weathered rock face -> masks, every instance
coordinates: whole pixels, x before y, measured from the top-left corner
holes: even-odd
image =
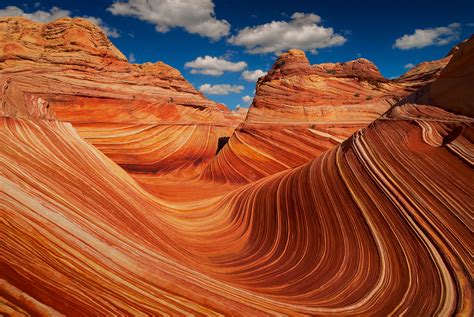
[[[328,77],[353,77],[376,80],[385,81],[385,80],[375,65],[367,59],[362,58],[352,61],[340,63],[325,63],[314,65],[310,65],[305,53],[301,50],[296,49],[292,49],[287,52],[280,55],[270,71],[269,71],[265,79],[270,80],[285,77],[289,77],[293,75],[302,76],[303,74],[308,75],[318,75]]]
[[[399,84],[408,87],[416,89],[420,88],[424,86],[428,83],[434,80],[439,76],[441,72],[451,59],[451,55],[449,55],[444,58],[437,60],[428,62],[424,62],[417,65],[398,78],[393,81]]]
[[[382,116],[343,140],[369,117],[363,110],[360,123],[339,123],[326,116],[302,120],[296,114],[292,122],[283,124],[276,108],[265,107],[270,119],[247,120],[222,149],[220,131],[233,128],[235,115],[202,97],[168,66],[154,64],[170,77],[138,70],[135,80],[128,80],[130,73],[104,69],[105,74],[59,64],[43,63],[15,59],[2,72],[0,131],[0,315],[84,316],[107,315],[234,315],[399,316],[473,316],[472,209],[474,202],[474,118],[453,113],[469,105],[472,57],[472,39],[456,52],[442,77],[396,104]],[[341,100],[348,74],[339,77],[323,75],[333,86],[332,112],[343,110],[346,104]],[[419,98],[433,103],[428,97],[453,79],[461,88],[447,91],[447,105],[412,103]],[[221,150],[205,173],[207,180],[194,177],[212,151]],[[165,172],[144,174],[129,173],[146,167]],[[283,87],[283,76],[268,81],[272,87]],[[274,106],[268,92],[262,104]],[[298,77],[295,59],[291,77]],[[220,127],[212,124],[215,119],[223,120]],[[291,96],[274,96],[291,102]],[[38,65],[34,72],[26,65]],[[312,87],[308,92],[322,94]],[[386,85],[398,91],[392,82]]]
[[[1,172],[0,193],[1,264],[0,277],[1,311],[48,315],[170,314],[317,315],[411,315],[415,316],[446,315],[473,315],[471,245],[473,157],[474,120],[428,106],[406,104],[390,117],[377,120],[341,144],[305,164],[262,179],[246,186],[222,189],[222,184],[207,185],[200,183],[192,190],[186,183],[166,184],[168,194],[158,198],[146,191],[124,171],[78,135],[71,125],[57,121],[19,119],[6,117],[0,119]],[[201,194],[199,199],[183,202],[181,198]]]
[[[411,100],[420,103],[424,103],[438,106],[452,112],[473,117],[474,115],[474,91],[473,87],[474,73],[474,36],[471,36],[470,40],[464,42],[459,45],[449,63],[441,72],[438,78],[418,93]]]
[[[125,100],[137,103],[154,103],[156,107],[149,107],[154,112],[170,113],[169,109],[162,111],[157,105],[161,104],[175,107],[178,112],[196,113],[196,120],[206,122],[206,116],[194,110],[216,110],[214,116],[222,118],[221,112],[229,112],[226,108],[207,99],[186,81],[179,71],[163,63],[129,64],[125,58],[106,37],[97,26],[87,20],[66,18],[45,24],[32,22],[23,18],[1,18],[0,23],[0,36],[3,40],[0,44],[0,69],[2,77],[17,82],[21,89],[35,90],[34,86],[39,85],[35,94],[43,91],[45,95],[70,95],[78,99],[97,98],[106,99]],[[90,113],[89,109],[84,109],[90,121],[94,121],[94,115],[99,116],[100,112]],[[40,79],[33,86],[28,80],[33,74]],[[143,120],[135,115],[130,118],[123,118],[123,120]],[[49,111],[56,113],[59,120],[65,111]],[[172,121],[180,121],[179,115],[168,119]],[[124,109],[118,109],[122,114]],[[138,107],[129,107],[134,110]]]
[[[393,80],[393,82],[404,87],[405,89],[414,91],[418,89],[426,86],[430,83],[436,80],[440,75],[443,70],[450,61],[454,54],[468,43],[468,40],[466,40],[454,46],[445,57],[438,60],[430,61],[423,62],[417,65],[398,78]]]
[[[71,122],[81,135],[126,169],[137,172],[161,172],[196,173],[214,157],[219,137],[229,136],[242,118],[231,114],[227,108],[207,99],[183,78],[179,71],[161,62],[139,65],[129,64],[125,58],[96,26],[87,20],[66,18],[45,24],[32,22],[22,18],[1,18],[0,23],[0,82],[2,89],[2,102],[0,106],[0,114],[20,118],[33,118]],[[208,140],[205,146],[194,146],[194,140]]]
[[[260,79],[257,84],[255,99],[249,111],[247,122],[292,122],[323,123],[330,122],[353,121],[354,113],[358,113],[355,120],[373,120],[387,109],[394,98],[408,93],[398,87],[392,85],[384,79],[374,64],[363,58],[345,63],[310,65],[303,51],[297,50],[291,50],[280,56],[266,76]],[[362,117],[365,110],[366,118]]]
[[[246,183],[307,162],[322,153],[340,143],[358,130],[366,126],[419,86],[432,80],[439,74],[439,68],[450,59],[437,63],[438,71],[433,73],[432,67],[418,70],[416,81],[411,77],[397,81],[385,80],[374,64],[364,58],[344,63],[329,63],[310,65],[303,51],[291,50],[280,56],[266,76],[259,79],[256,89],[256,94],[245,121],[234,133],[227,145],[203,172],[202,178],[229,182]]]
[[[64,65],[103,68],[115,63],[119,65],[127,63],[126,58],[93,23],[84,19],[77,19],[63,18],[47,24],[33,22],[27,19],[19,17],[0,18],[0,37],[2,41],[0,45],[0,61],[4,62],[13,60],[30,61],[37,63],[57,64]]]

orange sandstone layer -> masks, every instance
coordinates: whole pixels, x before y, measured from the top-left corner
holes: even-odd
[[[80,138],[71,125],[55,121],[1,118],[0,137],[2,167],[0,199],[1,216],[0,295],[11,304],[0,303],[1,311],[20,308],[28,313],[80,315],[89,314],[202,314],[261,315],[274,314],[353,315],[431,315],[472,314],[472,218],[474,135],[473,119],[454,115],[439,109],[407,104],[389,117],[379,119],[338,146],[300,167],[287,170],[225,193],[216,189],[216,195],[182,202],[173,195],[152,196],[116,164]],[[187,197],[186,186],[177,185],[174,190]],[[426,113],[415,118],[412,113]]]
[[[411,72],[416,75],[405,75],[394,81],[385,80],[374,64],[363,58],[344,63],[329,63],[310,65],[303,51],[293,49],[281,55],[266,76],[260,78],[257,84],[255,97],[244,122],[237,128],[227,144],[218,155],[203,171],[200,178],[208,180],[231,183],[246,183],[305,163],[341,142],[358,130],[366,126],[385,112],[393,105],[416,89],[434,80],[451,57],[447,57],[439,61],[425,63]]]
[[[47,24],[37,23],[21,18],[0,18],[0,75],[1,97],[0,114],[20,118],[55,120],[71,123],[82,136],[126,169],[133,172],[171,173],[196,175],[214,156],[218,148],[219,138],[230,136],[236,125],[242,120],[241,116],[232,114],[226,107],[208,100],[185,80],[177,70],[161,62],[154,64],[148,63],[141,65],[129,64],[125,58],[96,26],[87,20],[64,18]]]
[[[455,100],[459,100],[463,110],[470,86],[461,84],[459,89],[447,90],[449,103],[436,108],[433,104],[415,104],[408,101],[423,95],[424,89],[393,106],[380,117],[345,140],[352,128],[329,120],[283,123],[274,121],[279,116],[269,107],[268,129],[248,119],[221,150],[210,166],[222,173],[204,181],[187,172],[173,179],[147,174],[130,176],[124,168],[127,152],[146,161],[142,148],[157,146],[166,158],[160,166],[185,171],[172,155],[182,149],[180,156],[196,160],[198,147],[207,148],[206,137],[194,138],[195,134],[206,133],[200,113],[187,112],[186,106],[173,104],[179,111],[166,119],[160,116],[160,107],[147,106],[138,101],[128,108],[116,100],[120,97],[72,101],[80,86],[90,93],[83,79],[65,84],[57,79],[48,82],[41,71],[36,79],[42,88],[58,86],[58,96],[46,89],[43,95],[32,93],[25,76],[3,81],[0,126],[0,314],[11,315],[211,315],[260,316],[277,315],[353,316],[357,315],[470,316],[474,313],[472,296],[474,269],[472,258],[474,151],[474,118],[458,114]],[[456,52],[446,70],[469,68],[471,40]],[[103,82],[93,96],[111,93],[118,96],[125,86]],[[233,179],[242,162],[251,162],[241,179]],[[166,135],[169,145],[155,141],[156,135]],[[219,112],[209,105],[206,116],[217,116]],[[87,125],[88,111],[91,118],[98,118],[97,125]],[[271,164],[267,153],[279,154]],[[86,71],[89,81],[98,77]],[[367,119],[372,116],[363,111],[361,117]],[[459,78],[473,79],[461,72]],[[251,175],[257,168],[262,170],[261,174]],[[222,127],[230,130],[234,123]],[[186,125],[192,116],[196,121]],[[166,151],[169,146],[177,151]]]

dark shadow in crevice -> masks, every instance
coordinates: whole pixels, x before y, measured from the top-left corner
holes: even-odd
[[[231,137],[220,137],[218,140],[218,144],[216,152],[215,156],[216,155],[220,152],[220,151],[228,142],[230,138]]]
[[[442,144],[443,146],[448,144],[452,142],[458,137],[460,136],[463,130],[463,127],[461,126],[455,126],[443,139]]]

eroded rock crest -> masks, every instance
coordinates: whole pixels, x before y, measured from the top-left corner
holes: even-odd
[[[242,125],[232,132],[244,114],[229,113],[224,107],[204,98],[175,70],[164,64],[130,65],[117,53],[106,53],[108,63],[100,57],[83,57],[51,52],[37,59],[2,53],[0,103],[0,314],[10,315],[241,315],[245,316],[290,315],[339,316],[370,315],[446,316],[450,315],[471,316],[473,312],[472,218],[474,166],[474,124],[471,94],[474,39],[470,39],[456,50],[448,65],[440,72],[428,64],[426,77],[420,69],[396,81],[384,80],[372,63],[365,61],[310,66],[301,51],[292,50],[281,57],[286,65],[278,65],[258,82],[256,97]],[[16,25],[7,41],[28,47],[45,45],[32,30],[58,28],[58,34],[75,34],[86,47],[96,37],[107,52],[115,51],[99,30],[83,20],[62,19],[46,25],[6,18],[0,24]],[[67,62],[89,59],[97,61],[94,67]],[[425,80],[429,83],[410,95],[406,96]]]

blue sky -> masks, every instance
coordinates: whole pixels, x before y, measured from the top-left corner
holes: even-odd
[[[15,1],[1,0],[0,5],[0,15],[27,15],[43,22],[59,16],[88,16],[107,30],[113,43],[128,57],[133,56],[137,63],[162,61],[176,68],[198,89],[202,86],[201,90],[210,98],[233,108],[237,105],[248,106],[249,102],[241,99],[247,95],[252,97],[256,82],[246,80],[241,72],[259,70],[266,71],[270,68],[279,52],[291,47],[304,48],[311,63],[348,61],[362,56],[374,62],[386,78],[397,77],[407,70],[405,66],[443,57],[455,43],[466,38],[474,32],[474,0],[451,0],[447,2],[427,1],[305,1],[293,0],[289,1],[205,0],[181,0],[190,3],[181,7],[170,0],[97,0],[93,1],[75,0],[62,1],[52,0]]]

